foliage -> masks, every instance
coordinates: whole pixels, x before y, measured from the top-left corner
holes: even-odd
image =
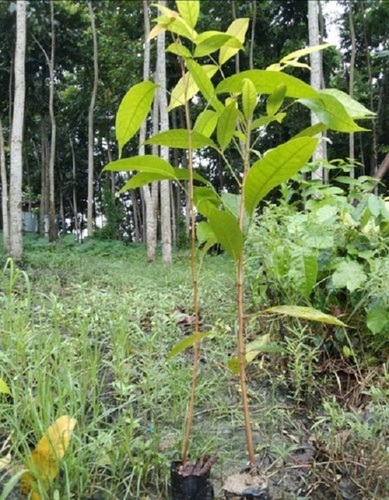
[[[366,178],[360,178],[351,183],[350,189],[337,187],[322,186],[320,190],[311,190],[315,185],[301,181],[299,186],[295,183],[284,188],[283,193],[289,197],[298,196],[304,200],[305,210],[297,210],[281,200],[279,205],[269,204],[265,206],[255,225],[251,227],[247,250],[246,266],[254,304],[262,306],[286,303],[303,304],[336,314],[348,325],[355,328],[349,330],[350,343],[340,328],[334,337],[321,338],[317,340],[335,348],[347,357],[356,358],[361,362],[367,354],[369,360],[374,356],[383,357],[388,342],[389,326],[388,292],[386,282],[389,263],[388,256],[389,209],[383,198],[372,193],[365,194]]]

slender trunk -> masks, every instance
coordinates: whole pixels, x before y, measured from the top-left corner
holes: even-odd
[[[72,177],[73,183],[72,196],[73,202],[74,224],[74,228],[76,236],[77,241],[81,240],[80,239],[79,230],[78,218],[77,195],[76,189],[77,189],[76,166],[76,161],[75,152],[74,148],[73,141],[69,134],[69,138],[72,158]]]
[[[350,33],[351,51],[350,63],[349,82],[349,93],[350,97],[353,97],[354,91],[354,80],[355,68],[356,46],[356,40],[354,23],[353,18],[353,0],[349,0],[349,4],[348,5],[349,9],[348,13]],[[355,177],[355,169],[354,165],[355,153],[355,137],[353,131],[349,135],[349,158],[351,167],[350,170],[350,177]]]
[[[239,51],[238,51],[235,56],[235,62],[236,72],[239,73],[240,71],[240,56]],[[232,0],[231,6],[232,8],[232,14],[233,20],[235,20],[237,19],[236,8],[236,0]]]
[[[22,238],[22,167],[23,134],[25,105],[25,62],[26,40],[26,12],[27,2],[24,0],[18,0],[16,4],[16,37],[15,60],[15,88],[11,139],[9,204],[10,222],[9,226],[10,232],[10,256],[15,260],[21,260],[23,251]]]
[[[366,18],[365,16],[364,1],[360,0],[361,17],[363,25],[363,34],[365,47],[366,59],[366,64],[368,75],[368,84],[369,94],[370,110],[374,111],[375,106],[374,102],[373,89],[373,78],[371,60],[368,38]],[[377,155],[378,157],[378,149],[377,128],[376,121],[377,120],[373,119],[371,125],[372,132],[371,153],[370,171],[370,175],[374,177],[376,174],[378,162]]]
[[[256,0],[252,0],[252,7],[253,5],[252,14],[252,20],[251,33],[249,59],[249,68],[252,69],[254,68],[254,56],[255,34],[255,29],[257,13],[257,2]]]
[[[49,199],[49,170],[48,166],[49,152],[49,146],[46,127],[46,120],[44,115],[41,120],[41,192],[40,209],[39,232],[42,237],[48,236],[48,221]]]
[[[308,0],[308,18],[309,40],[309,46],[315,46],[320,44],[319,27],[319,0]],[[316,89],[320,89],[322,82],[322,62],[320,50],[310,54],[311,75],[310,80],[311,86]],[[318,134],[319,141],[316,150],[313,155],[313,161],[319,161],[325,159],[325,152],[323,148],[323,134]],[[322,163],[317,170],[312,174],[312,178],[323,181],[324,173]],[[312,126],[318,123],[320,121],[312,111],[311,116],[311,122]]]
[[[49,241],[54,242],[57,238],[56,210],[55,207],[55,176],[54,172],[56,144],[56,121],[54,111],[54,68],[55,46],[55,35],[54,12],[54,1],[51,0],[50,5],[51,33],[51,55],[49,63],[50,79],[49,110],[51,125],[50,159],[49,162]]]
[[[4,139],[2,124],[1,118],[0,120],[0,162],[1,182],[2,190],[1,188],[2,204],[2,212],[3,234],[3,243],[4,253],[8,254],[10,249],[9,236],[9,206],[8,187],[8,183],[5,152]]]
[[[130,194],[133,211],[134,236],[134,241],[136,242],[140,242],[141,240],[141,236],[139,220],[137,194],[135,190],[131,190]]]
[[[147,249],[147,258],[149,262],[154,262],[156,258],[157,228],[157,220],[156,209],[158,198],[158,183],[154,183],[150,186],[143,186],[142,190],[145,207],[145,216],[143,219],[145,222],[145,233]],[[145,36],[144,51],[143,80],[145,81],[149,79],[150,71],[150,43],[147,39],[150,31],[150,24],[147,0],[143,0],[144,26]],[[144,143],[146,136],[146,119],[141,126],[139,137],[139,155],[144,155],[145,153]],[[156,104],[153,109],[157,108]]]
[[[165,45],[165,32],[158,34],[157,45],[157,80],[158,86],[159,120],[159,132],[163,132],[169,130],[169,123],[167,107],[166,86],[166,68]],[[161,225],[162,259],[164,264],[171,264],[172,260],[171,225],[170,181],[161,181],[160,186],[160,203]],[[169,148],[161,145],[160,152],[160,157],[169,162]],[[166,0],[160,0],[161,6],[166,6]]]
[[[93,237],[93,213],[94,191],[94,111],[97,93],[98,79],[98,57],[97,36],[95,24],[95,17],[91,0],[89,0],[88,5],[93,41],[93,56],[94,76],[93,87],[89,109],[88,116],[88,187],[87,210],[87,233],[89,237]]]
[[[172,216],[171,223],[172,228],[171,226],[172,232],[171,230],[172,238],[172,246],[175,248],[177,245],[177,230],[176,215],[176,211],[175,209],[176,205],[175,198],[174,194],[175,190],[173,183],[170,183],[170,196],[171,216]]]

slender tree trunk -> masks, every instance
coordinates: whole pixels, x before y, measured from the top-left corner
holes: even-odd
[[[353,0],[349,0],[348,5],[348,13],[350,34],[351,50],[350,64],[349,79],[349,93],[350,97],[353,97],[354,91],[354,80],[355,68],[356,46],[356,40],[354,22],[353,17],[354,13],[353,4]],[[355,177],[355,169],[354,165],[355,153],[355,137],[353,131],[349,135],[349,157],[351,166],[350,171],[350,177]]]
[[[21,260],[23,251],[22,236],[22,163],[24,116],[25,108],[25,62],[26,40],[26,12],[27,2],[24,0],[18,0],[16,4],[16,37],[15,60],[15,88],[11,139],[10,172],[9,208],[10,216],[10,243],[9,254],[15,260]]]
[[[0,162],[1,182],[2,190],[1,188],[2,202],[2,212],[3,234],[3,243],[4,253],[8,254],[10,249],[9,234],[9,205],[8,186],[8,182],[6,164],[5,150],[4,141],[4,137],[1,118],[0,121]]]
[[[239,73],[240,71],[240,56],[239,51],[238,51],[235,56],[235,62],[236,72]],[[232,0],[231,6],[232,8],[232,14],[233,20],[235,20],[237,19],[236,8],[236,0]]]
[[[257,0],[252,0],[252,16],[251,37],[250,41],[249,58],[249,68],[252,69],[254,68],[254,55],[255,35],[255,31],[257,12]]]
[[[51,55],[49,63],[50,79],[49,110],[51,125],[50,157],[49,164],[49,241],[54,242],[57,238],[57,226],[56,219],[55,196],[55,162],[56,140],[56,121],[54,111],[54,68],[55,46],[55,35],[54,12],[54,1],[51,0],[50,5],[51,33]]]
[[[41,192],[40,209],[39,232],[42,237],[48,236],[48,222],[49,200],[49,170],[48,166],[49,154],[49,146],[46,127],[46,118],[43,116],[41,120]]]
[[[169,121],[167,108],[166,85],[166,68],[165,45],[165,32],[158,34],[157,45],[157,81],[158,85],[159,119],[159,131],[162,132],[169,130]],[[171,225],[171,208],[170,185],[170,181],[161,181],[160,186],[160,203],[161,225],[162,259],[164,264],[171,264],[172,260]],[[169,163],[169,148],[161,145],[160,152],[160,156]],[[166,0],[160,0],[161,6],[166,6]]]
[[[308,18],[309,40],[309,46],[315,46],[320,44],[319,26],[319,0],[308,0]],[[319,90],[321,88],[322,80],[322,60],[320,50],[310,54],[311,75],[310,82],[312,87]],[[325,159],[325,152],[323,146],[323,135],[318,133],[319,143],[313,155],[313,161],[319,160],[318,161]],[[318,179],[323,181],[324,175],[323,166],[321,165],[312,175],[312,179]],[[318,123],[320,121],[312,111],[311,116],[311,122],[312,126]]]
[[[93,54],[94,76],[93,88],[91,98],[88,115],[88,187],[87,210],[87,233],[89,237],[93,237],[93,222],[94,188],[94,111],[97,93],[98,79],[98,57],[97,36],[95,24],[95,17],[91,0],[88,0],[88,6],[92,32],[93,42]]]
[[[76,191],[77,187],[76,168],[76,161],[75,152],[74,148],[73,141],[69,134],[69,139],[71,151],[72,159],[72,179],[73,183],[72,196],[73,201],[74,223],[74,228],[76,236],[77,241],[80,241],[80,234],[78,219],[77,193]]]
[[[369,94],[370,110],[374,111],[375,107],[373,93],[373,80],[371,60],[368,37],[367,28],[364,5],[364,1],[360,0],[361,17],[363,25],[363,32],[365,48],[366,58],[366,64],[368,75],[368,84]],[[374,177],[376,174],[378,162],[378,147],[376,119],[373,119],[371,125],[372,133],[371,154],[370,171],[370,175]]]
[[[145,230],[147,250],[147,258],[149,262],[154,262],[156,258],[157,228],[157,216],[156,212],[158,197],[158,184],[153,182],[151,186],[144,186],[142,190],[145,207],[145,217],[143,217],[146,226]],[[145,81],[149,79],[150,71],[150,43],[147,39],[150,32],[150,24],[147,0],[143,0],[144,24],[145,35],[144,52],[143,79]],[[144,155],[145,153],[144,143],[146,136],[146,119],[140,128],[139,147],[139,155]],[[154,106],[154,110],[159,108],[156,103]]]

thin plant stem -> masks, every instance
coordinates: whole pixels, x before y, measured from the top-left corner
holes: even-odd
[[[237,336],[238,350],[239,373],[241,393],[241,399],[245,425],[246,444],[252,473],[256,471],[256,465],[249,405],[246,372],[245,326],[244,307],[244,250],[243,248],[237,262],[237,301],[238,323],[238,332]],[[245,229],[244,225],[245,221],[245,208],[244,189],[250,161],[250,133],[247,131],[246,140],[244,147],[244,154],[243,173],[241,189],[241,196],[239,212],[239,226],[243,234]]]
[[[191,390],[186,414],[182,452],[182,462],[184,466],[187,462],[188,458],[189,440],[193,423],[196,392],[200,352],[200,343],[198,338],[199,330],[199,311],[198,288],[198,281],[196,263],[196,242],[195,225],[194,200],[193,163],[192,130],[192,126],[188,101],[186,98],[188,82],[187,77],[185,88],[185,115],[186,125],[188,132],[188,159],[189,181],[189,202],[191,233],[191,258],[190,263],[191,267],[194,317],[194,336],[195,340],[193,346],[194,353],[192,367],[192,377]],[[180,58],[181,71],[184,79],[185,73],[185,67],[182,58]]]

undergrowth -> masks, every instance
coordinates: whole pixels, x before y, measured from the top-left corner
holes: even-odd
[[[49,425],[60,415],[66,414],[78,419],[74,435],[61,467],[61,472],[52,485],[48,498],[101,499],[168,498],[169,463],[179,455],[190,376],[191,349],[167,362],[169,350],[191,331],[192,310],[191,285],[186,252],[176,252],[172,267],[147,264],[144,249],[139,245],[89,240],[80,245],[68,236],[55,245],[28,237],[24,261],[18,267],[4,258],[0,281],[0,376],[10,388],[11,396],[0,394],[0,499],[7,488],[19,499],[17,482],[23,462]],[[329,487],[334,499],[353,486],[354,498],[384,498],[387,473],[389,366],[381,362],[364,371],[345,362],[341,372],[338,361],[332,366],[323,362],[323,345],[316,342],[316,333],[307,325],[273,319],[259,320],[248,317],[248,335],[252,338],[270,331],[284,350],[257,357],[249,368],[249,382],[256,448],[264,469],[272,479],[271,490],[274,498],[294,498],[310,491],[310,498],[319,498],[320,488]],[[215,335],[203,343],[197,406],[191,451],[194,457],[217,451],[220,457],[214,473],[217,493],[227,471],[245,463],[243,423],[239,407],[239,388],[236,380],[226,367],[230,357],[235,355],[233,335],[235,324],[234,310],[235,290],[229,269],[231,262],[224,255],[206,257],[202,268],[200,305],[201,331],[212,331]],[[301,471],[293,460],[301,456],[308,462]],[[298,485],[291,472],[300,470]]]

